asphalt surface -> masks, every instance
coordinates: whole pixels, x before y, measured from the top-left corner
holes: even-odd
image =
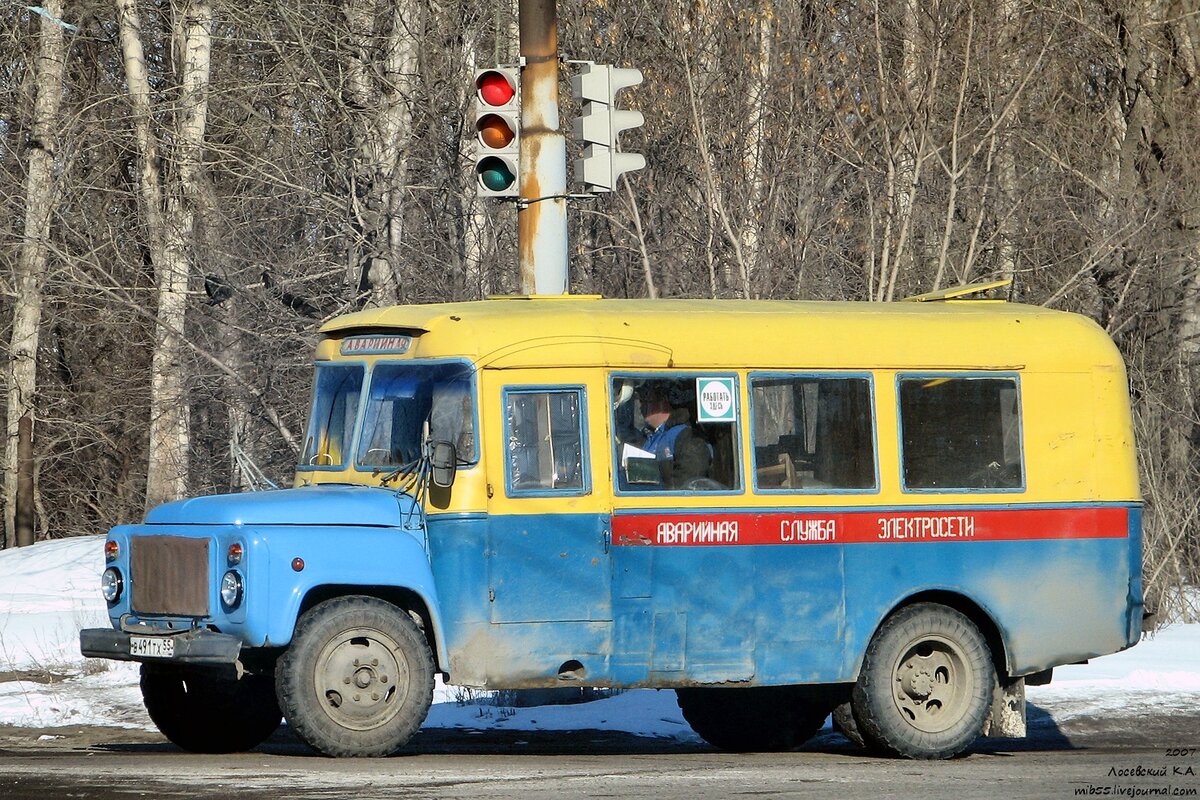
[[[155,733],[111,728],[0,729],[0,798],[215,798],[447,798],[540,800],[581,797],[621,798],[837,797],[849,800],[889,798],[1020,798],[1200,796],[1200,711],[1140,719],[1076,719],[1066,731],[1031,708],[1032,737],[1025,740],[980,740],[967,756],[944,762],[913,762],[870,757],[834,733],[823,734],[798,752],[778,754],[726,754],[697,744],[596,731],[554,732],[423,730],[403,752],[390,758],[336,760],[315,756],[283,729],[254,752],[229,756],[203,756],[183,753]]]

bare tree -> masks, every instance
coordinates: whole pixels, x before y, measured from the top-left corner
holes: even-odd
[[[211,43],[212,9],[207,0],[195,0],[173,9],[172,45],[179,76],[178,96],[174,130],[173,170],[164,179],[159,166],[162,154],[152,112],[152,95],[141,22],[135,0],[116,0],[120,39],[140,165],[139,180],[146,233],[157,278],[157,319],[151,381],[149,461],[146,496],[147,508],[187,494],[189,434],[182,341],[186,319],[188,281],[192,271],[190,253],[208,107]]]
[[[31,133],[24,146],[28,164],[25,183],[24,225],[19,257],[13,280],[14,295],[9,350],[7,425],[5,452],[5,526],[8,546],[31,543],[31,537],[23,536],[20,542],[15,528],[19,472],[33,469],[31,464],[23,464],[18,471],[19,429],[23,422],[30,438],[33,434],[36,412],[37,360],[43,304],[43,293],[50,250],[50,231],[56,196],[54,165],[57,154],[60,109],[66,53],[62,0],[47,0],[44,6],[46,15],[39,18],[38,46],[32,72],[35,97]],[[31,490],[20,501],[26,506],[33,501]],[[32,489],[32,475],[26,474],[27,485]]]

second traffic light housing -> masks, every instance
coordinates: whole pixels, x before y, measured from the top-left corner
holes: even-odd
[[[581,114],[573,123],[573,134],[583,145],[582,157],[575,162],[577,180],[583,183],[585,190],[598,193],[614,191],[620,174],[644,168],[647,163],[641,153],[620,152],[618,135],[623,131],[638,127],[645,123],[641,112],[616,108],[616,94],[621,90],[641,83],[644,77],[639,69],[621,68],[584,61],[580,72],[571,78],[574,94],[583,101]]]
[[[475,148],[474,159],[478,196],[515,198],[519,196],[519,147],[520,113],[519,70],[508,67],[498,67],[477,71],[475,78],[476,98],[474,120]]]

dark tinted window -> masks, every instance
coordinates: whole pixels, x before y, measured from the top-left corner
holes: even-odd
[[[974,378],[922,376],[902,378],[899,382],[904,484],[906,489],[1020,489],[1023,485],[1020,438],[1020,417],[1018,383],[1014,378]]]

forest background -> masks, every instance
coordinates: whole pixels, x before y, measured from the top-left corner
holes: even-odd
[[[320,320],[370,305],[474,299],[517,289],[514,206],[476,197],[470,150],[474,70],[517,60],[516,9],[513,0],[44,0],[0,0],[0,340],[6,348],[4,543],[90,534],[139,518],[145,507],[176,496],[247,489],[265,476],[284,484],[294,464],[310,391],[310,355]],[[979,279],[1011,278],[1010,299],[1087,314],[1113,335],[1129,364],[1146,513],[1146,583],[1151,607],[1183,612],[1200,572],[1200,10],[1188,0],[560,0],[559,37],[562,56],[641,68],[646,82],[624,96],[647,120],[623,142],[649,162],[612,196],[571,205],[570,290],[619,297],[741,297],[885,301]],[[17,513],[18,462],[32,465],[25,503]],[[564,65],[564,122],[572,118]]]

